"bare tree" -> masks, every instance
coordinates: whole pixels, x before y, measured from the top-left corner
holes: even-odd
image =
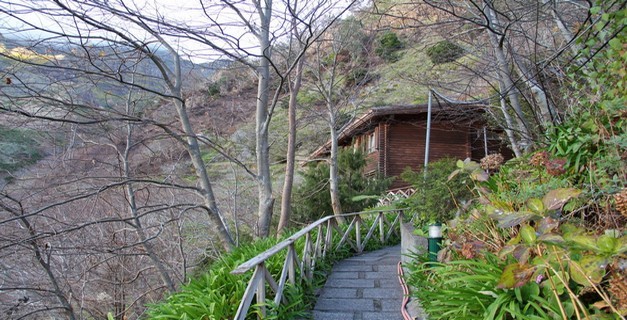
[[[356,112],[359,89],[367,82],[370,76],[367,69],[360,65],[363,61],[363,55],[368,51],[364,43],[364,35],[360,31],[360,22],[354,19],[348,19],[336,28],[329,30],[317,45],[310,68],[313,79],[313,86],[315,91],[321,98],[325,106],[324,119],[328,126],[331,145],[329,163],[329,189],[334,216],[343,214],[340,200],[339,187],[338,160],[339,148],[338,141],[340,132],[347,119],[342,117],[343,112],[351,112],[348,107],[353,107],[352,112]],[[337,218],[340,222],[344,220]]]
[[[339,17],[355,5],[358,1],[349,1],[342,6],[325,1],[313,2],[303,2],[296,1],[286,3],[291,14],[289,43],[287,53],[284,59],[288,66],[286,70],[294,70],[287,74],[286,80],[289,92],[288,111],[288,139],[285,174],[282,194],[281,211],[277,232],[279,236],[290,220],[292,188],[294,179],[297,125],[297,100],[303,81],[303,72],[306,67],[306,57],[315,41],[319,41],[324,32],[331,28]]]
[[[44,314],[66,318],[105,318],[107,311],[114,311],[117,319],[138,317],[146,303],[160,299],[164,291],[173,291],[184,279],[189,266],[187,255],[197,260],[209,244],[197,242],[192,247],[186,243],[181,230],[192,224],[216,230],[221,248],[228,250],[232,244],[226,222],[218,210],[197,140],[187,113],[186,99],[183,95],[183,73],[179,53],[130,8],[121,3],[33,2],[3,5],[1,10],[41,34],[37,41],[15,40],[1,52],[5,75],[12,82],[1,88],[3,125],[47,132],[58,143],[44,160],[26,171],[12,173],[15,181],[2,187],[0,216],[2,268],[0,295],[4,314],[15,319],[39,317]],[[151,169],[149,161],[154,157],[169,157],[168,153],[175,153],[174,165],[187,155],[192,161],[198,187],[164,171]],[[38,19],[27,19],[29,14],[59,22],[57,27],[35,24]],[[211,224],[200,222],[200,212],[209,213]],[[167,148],[155,149],[164,141],[168,141]],[[121,92],[128,92],[126,102]]]
[[[15,19],[25,23],[35,30],[46,33],[47,37],[39,41],[39,46],[65,38],[65,43],[57,43],[56,46],[74,46],[73,50],[83,52],[81,56],[74,57],[85,61],[74,61],[77,65],[73,67],[65,65],[63,61],[47,61],[39,67],[55,70],[67,69],[100,79],[93,80],[97,86],[98,81],[112,81],[124,86],[136,87],[170,100],[177,113],[181,130],[180,134],[166,128],[167,132],[177,137],[185,146],[195,170],[200,186],[199,191],[202,195],[207,212],[226,250],[231,250],[233,242],[229,233],[227,223],[217,206],[211,183],[203,161],[197,139],[188,115],[183,94],[183,82],[180,55],[161,34],[159,19],[140,14],[141,8],[131,3],[130,6],[123,2],[102,3],[97,1],[89,2],[55,2],[51,4],[36,1],[22,3],[21,10],[5,11]],[[119,60],[120,54],[126,50],[139,55],[138,62],[152,64],[157,72],[147,76],[144,84],[138,85],[127,81],[127,70],[121,68],[116,70],[113,66],[129,67],[112,61],[100,61],[93,43],[97,42],[112,50]],[[68,96],[64,101],[56,101],[61,112],[68,112],[50,119],[61,121],[82,121],[75,118],[86,116],[76,106],[75,97]],[[131,116],[123,116],[113,119],[98,106],[82,105],[82,109],[89,109],[94,122],[105,122],[113,120],[142,121],[154,121]],[[59,26],[51,30],[45,26],[35,25],[23,18],[23,14],[36,14],[45,19],[58,20]],[[35,117],[40,116],[11,106],[4,110],[8,112],[27,114]],[[31,97],[36,88],[30,86],[19,98],[23,99]],[[54,96],[43,96],[40,100],[55,100]],[[49,46],[47,50],[55,50],[55,46]],[[23,80],[25,86],[31,85]]]
[[[301,72],[300,61],[317,37],[358,1],[354,0],[335,2],[324,0],[308,2],[291,1],[253,0],[250,4],[224,0],[220,1],[240,19],[236,23],[244,30],[256,39],[260,53],[252,56],[258,59],[258,63],[250,64],[254,69],[258,78],[256,113],[256,156],[258,195],[258,211],[257,236],[264,237],[269,235],[275,201],[272,190],[272,178],[270,170],[269,129],[274,110],[290,74]],[[291,179],[293,172],[293,149],[288,152],[288,168],[286,172],[286,182],[283,197],[287,202],[291,196]],[[290,57],[274,57],[275,47],[282,43],[290,43],[290,39],[297,40],[298,46],[288,45]],[[289,206],[282,204],[281,225],[287,222]],[[272,76],[278,78],[273,93],[270,81]],[[299,90],[290,84],[290,94],[297,95]],[[294,143],[295,130],[289,135]],[[243,51],[239,47],[239,51],[250,55],[249,51]]]
[[[286,163],[281,202],[281,211],[279,221],[277,228],[277,236],[280,236],[288,225],[291,213],[291,201],[294,178],[295,166],[296,138],[297,98],[301,88],[303,71],[305,64],[305,54],[300,57],[293,75],[288,75],[287,83],[289,91],[288,114],[288,138],[286,156]],[[296,50],[306,45],[301,42],[302,36],[302,31],[299,31],[294,17],[292,24],[292,28],[290,40],[290,44],[295,43]],[[288,52],[288,58],[291,53],[292,44],[290,46],[290,52]]]

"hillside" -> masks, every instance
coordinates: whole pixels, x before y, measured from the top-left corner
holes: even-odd
[[[1,312],[12,318],[45,317],[102,319],[110,312],[118,319],[140,319],[149,305],[176,291],[229,249],[228,237],[234,247],[252,241],[260,228],[260,203],[273,209],[272,231],[277,223],[287,160],[290,93],[294,92],[299,61],[303,61],[302,82],[296,100],[296,189],[303,183],[309,154],[329,139],[331,129],[338,130],[372,106],[425,104],[430,88],[456,101],[486,100],[484,110],[490,124],[501,129],[501,138],[517,155],[512,168],[487,188],[501,188],[490,201],[518,213],[552,187],[583,188],[587,197],[570,215],[586,221],[619,221],[617,196],[625,189],[624,62],[624,27],[620,28],[620,5],[599,6],[598,12],[571,0],[550,6],[545,2],[503,1],[482,11],[463,2],[379,0],[342,17],[312,41],[287,41],[293,21],[277,10],[269,50],[273,56],[267,62],[248,42],[259,24],[246,21],[221,26],[211,15],[189,18],[156,10],[157,2],[121,10],[115,3],[85,0],[68,9],[79,23],[68,23],[55,8],[41,8],[38,1],[24,1],[24,8],[6,13],[21,19],[36,11],[73,32],[30,41],[12,39],[8,34],[20,34],[14,25],[0,25],[0,144],[0,247],[1,283],[8,289],[0,292]],[[535,149],[546,153],[547,173],[527,164]],[[310,191],[328,194],[327,166]],[[257,149],[259,129],[268,128],[267,146]],[[269,63],[268,87],[261,85],[263,61]],[[194,13],[228,10],[228,6],[188,9]],[[214,62],[197,63],[186,59],[193,52]],[[475,179],[470,169],[478,164],[462,164],[457,170]],[[257,156],[268,148],[269,173]],[[232,28],[255,29],[242,36],[223,31]],[[304,36],[309,27],[331,20],[322,16],[309,26],[299,25]],[[266,93],[270,102],[266,108],[256,108]],[[271,199],[263,198],[267,182],[272,186]],[[303,43],[309,44],[303,56],[294,55]],[[341,4],[328,2],[330,15]],[[292,217],[291,227],[303,224]],[[479,206],[485,199],[467,202]],[[598,31],[601,21],[608,31]],[[138,26],[148,33],[134,32]]]

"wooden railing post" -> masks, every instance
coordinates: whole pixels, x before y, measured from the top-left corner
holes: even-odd
[[[288,274],[290,283],[293,285],[296,283],[296,275],[295,268],[297,259],[296,255],[296,251],[294,247],[293,243],[289,245],[288,251],[289,256],[290,254],[291,260],[288,266]]]
[[[311,263],[312,273],[315,269],[316,263],[318,258],[321,257],[322,253],[323,239],[323,234],[322,225],[318,225],[316,239],[313,251],[312,264]]]
[[[265,297],[266,296],[265,291],[265,274],[266,272],[264,263],[263,262],[259,264],[257,268],[260,269],[263,275],[258,280],[256,293],[257,303],[259,306],[260,310],[260,314],[259,319],[263,319],[266,318]]]
[[[333,227],[332,223],[333,223],[331,219],[327,221],[327,226],[325,238],[325,245],[323,251],[322,258],[326,258],[327,253],[332,249],[332,235]]]
[[[361,218],[358,216],[355,217],[356,223],[355,222],[356,236],[356,244],[358,249],[358,253],[361,253],[363,250],[363,248],[361,244]]]
[[[347,242],[350,235],[350,233],[355,226],[356,221],[356,217],[354,217],[349,225],[347,229],[344,233],[340,241],[336,247],[336,250],[339,250],[344,243]],[[338,227],[338,232],[342,232],[341,231]],[[336,224],[335,226],[334,224],[334,228],[337,228]],[[356,251],[359,251],[357,250],[359,249],[355,248]]]
[[[255,270],[251,279],[248,284],[243,296],[242,301],[239,306],[234,319],[239,320],[243,320],[245,319],[255,293],[256,289],[258,289],[258,282],[263,279],[264,275],[263,268],[263,264],[256,266]]]
[[[303,278],[310,279],[311,259],[311,235],[309,231],[305,236],[305,245],[303,251],[302,261],[301,268],[301,279]]]
[[[381,210],[378,215],[379,215],[379,229],[380,239],[380,243],[383,244],[385,243],[385,216],[383,212]]]

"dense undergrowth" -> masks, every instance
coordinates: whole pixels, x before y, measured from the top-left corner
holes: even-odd
[[[240,264],[254,257],[278,243],[284,239],[265,238],[239,247],[232,252],[223,254],[218,260],[208,265],[205,272],[199,274],[192,279],[177,292],[165,298],[163,302],[150,306],[147,314],[149,319],[199,319],[212,320],[233,319],[252,274],[252,270],[242,275],[234,275],[230,273]],[[327,274],[334,262],[350,256],[354,254],[348,245],[335,251],[331,251],[325,259],[317,260],[313,280],[286,287],[284,294],[288,302],[277,306],[272,300],[274,298],[269,295],[264,303],[267,313],[264,319],[306,319],[311,317],[310,313],[315,302],[314,291],[323,285]],[[265,266],[275,279],[280,275],[286,255],[286,249],[266,260]],[[381,244],[375,240],[370,240],[366,245],[365,250],[374,250],[386,245],[396,244],[400,240],[398,236],[391,236],[387,244]],[[253,300],[252,306],[246,318],[257,319],[260,303]],[[303,253],[305,238],[301,237],[295,244],[297,254]],[[370,218],[367,218],[362,226],[362,234],[368,233],[366,229]],[[333,243],[338,243],[342,235],[335,232]],[[317,236],[315,229],[311,236],[314,240]],[[348,225],[339,225],[340,229],[345,230]],[[288,236],[294,232],[286,232]],[[266,292],[272,291],[267,288]]]
[[[466,199],[470,205],[461,208],[459,217],[448,222],[447,239],[436,263],[427,262],[425,257],[417,256],[408,277],[408,283],[418,289],[413,293],[421,302],[430,319],[624,319],[627,315],[627,234],[625,228],[627,220],[627,128],[625,116],[627,73],[626,31],[627,8],[602,15],[598,29],[616,36],[611,40],[600,39],[586,43],[588,52],[595,52],[588,67],[575,70],[571,75],[576,93],[581,97],[566,115],[564,122],[548,130],[544,148],[502,165],[488,156],[481,164],[469,161],[459,161],[449,180],[461,177],[468,182],[474,196]],[[439,216],[446,217],[450,212],[441,212]]]
[[[464,175],[475,182],[476,203],[468,212],[457,219],[449,221],[446,245],[438,254],[438,263],[425,262],[425,257],[416,256],[407,282],[418,289],[413,292],[432,319],[621,319],[627,312],[625,284],[625,254],[627,250],[627,239],[624,226],[626,216],[616,216],[613,207],[599,207],[598,190],[583,189],[572,181],[572,177],[564,173],[549,173],[542,159],[546,153],[540,152],[529,158],[512,161],[501,168],[499,172],[488,178],[478,163],[460,161],[457,173]]]

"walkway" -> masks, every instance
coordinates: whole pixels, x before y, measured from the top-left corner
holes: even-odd
[[[314,320],[397,320],[403,319],[400,312],[403,295],[397,276],[397,265],[400,260],[400,246],[394,246],[356,256],[340,261],[335,264],[329,277],[319,296],[313,312]]]

